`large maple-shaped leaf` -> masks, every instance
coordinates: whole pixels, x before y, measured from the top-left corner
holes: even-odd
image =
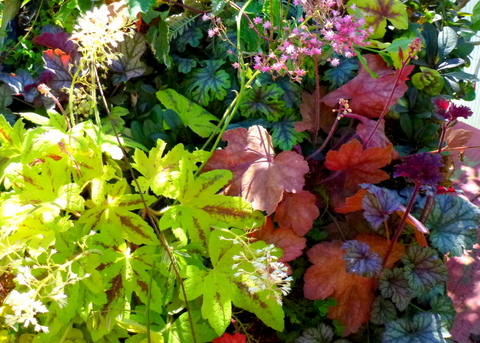
[[[477,240],[478,223],[480,218],[480,212],[479,208],[463,198],[446,194],[436,196],[434,207],[425,225],[432,230],[429,238],[433,247],[437,248],[441,254],[446,254],[450,252],[451,256],[461,256],[465,250],[470,250]]]
[[[184,125],[189,127],[193,131],[202,137],[207,137],[216,130],[216,126],[210,122],[218,119],[199,105],[173,90],[169,88],[170,89],[161,90],[156,93],[158,98],[165,107],[175,111],[181,119]]]
[[[349,7],[355,4],[357,8],[361,11],[362,15],[366,20],[366,27],[374,29],[370,37],[371,38],[380,38],[385,35],[386,31],[387,20],[398,29],[408,29],[408,19],[407,8],[405,4],[398,0],[350,0],[347,5]]]
[[[326,160],[325,164],[328,169],[337,171],[344,171],[346,175],[345,187],[353,187],[362,183],[377,183],[385,180],[389,178],[388,174],[380,169],[390,163],[391,159],[391,153],[394,148],[390,145],[385,148],[374,147],[364,150],[361,143],[355,139],[341,146],[338,151],[329,151],[326,156]]]
[[[263,127],[255,125],[248,129],[240,128],[226,131],[222,138],[228,141],[228,146],[224,149],[215,151],[204,170],[221,169],[231,170],[233,174],[233,179],[226,187],[224,192],[229,195],[240,196],[252,203],[254,208],[265,211],[269,214],[273,213],[278,204],[282,199],[284,191],[294,193],[300,192],[305,184],[304,176],[309,170],[308,164],[302,156],[292,151],[284,151],[275,156],[271,137]]]
[[[380,55],[365,55],[369,68],[378,75],[378,78],[374,78],[361,65],[358,75],[341,87],[329,93],[320,100],[330,107],[335,107],[341,98],[349,100],[350,107],[353,113],[363,115],[368,118],[378,118],[386,105],[387,109],[398,101],[408,89],[406,82],[410,73],[413,69],[413,65],[395,71],[387,65]],[[395,84],[398,76],[398,84]],[[392,90],[394,94],[391,96]]]
[[[329,308],[328,317],[339,320],[345,327],[343,334],[347,335],[357,331],[361,325],[369,320],[371,307],[374,299],[373,289],[374,285],[374,279],[362,277],[356,274],[346,273],[346,262],[343,258],[345,252],[342,248],[343,243],[338,241],[318,243],[306,253],[313,265],[308,268],[304,276],[304,293],[306,298],[313,300],[325,299],[330,296],[337,300],[337,305]],[[356,239],[369,245],[372,251],[377,253],[382,257],[386,255],[387,240],[380,236],[360,235]],[[402,244],[396,244],[393,253],[387,262],[387,266],[393,265],[400,257],[403,252]]]
[[[114,59],[109,67],[114,73],[112,80],[115,86],[116,85],[122,82],[126,82],[132,78],[143,75],[146,71],[146,64],[140,60],[146,48],[146,41],[143,35],[139,33],[136,33],[132,36],[126,35],[124,41],[120,42],[114,51],[117,55],[117,59]]]
[[[227,94],[227,89],[231,87],[230,76],[223,70],[219,69],[225,62],[221,60],[207,60],[201,63],[203,67],[194,69],[188,81],[187,91],[191,94],[193,100],[197,101],[202,105],[207,106],[213,99],[223,100]]]
[[[258,229],[254,234],[255,238],[265,241],[266,243],[275,245],[275,247],[282,249],[283,253],[282,257],[278,260],[281,262],[288,262],[293,260],[303,254],[303,250],[306,246],[306,239],[296,234],[292,228],[286,227],[274,229],[273,222],[270,216],[268,216],[263,226]]]
[[[303,236],[313,227],[313,222],[319,215],[319,210],[315,203],[316,199],[315,195],[307,191],[303,190],[298,193],[284,193],[282,201],[278,205],[277,209],[275,211],[275,221],[278,222],[281,227],[291,227],[298,236]]]

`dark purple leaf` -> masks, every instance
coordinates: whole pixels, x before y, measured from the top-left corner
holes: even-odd
[[[39,94],[38,90],[36,88],[37,83],[27,71],[23,70],[19,70],[15,73],[0,73],[0,80],[6,83],[13,91],[17,95],[23,95],[26,102],[33,102],[35,97]]]
[[[396,170],[393,176],[398,177],[402,176],[408,178],[413,181],[423,184],[435,185],[444,179],[444,176],[439,169],[444,165],[441,161],[441,155],[426,152],[422,153],[416,154],[404,159],[403,163],[396,166]]]
[[[115,85],[129,80],[129,79],[143,75],[146,71],[146,64],[140,60],[146,48],[146,41],[143,35],[136,33],[133,37],[126,35],[124,41],[120,43],[114,52],[118,55],[118,59],[112,61],[112,63],[109,67],[114,73],[112,80]]]
[[[50,49],[43,52],[43,57],[45,64],[45,68],[53,74],[49,83],[45,83],[51,88],[57,91],[61,91],[65,87],[69,88],[72,81],[72,73],[74,72],[72,69],[72,56],[58,49],[54,50]],[[45,78],[45,76],[41,76],[40,79]]]
[[[36,44],[45,46],[51,49],[59,49],[68,54],[71,54],[76,48],[75,43],[70,40],[70,35],[66,32],[61,31],[56,33],[47,32],[43,32],[41,35],[34,38],[33,41]]]
[[[346,251],[342,259],[346,260],[346,268],[348,273],[356,273],[365,277],[372,277],[376,275],[381,271],[382,267],[382,260],[378,254],[370,250],[370,246],[363,242],[355,240],[350,240],[343,244],[342,248],[346,250]]]

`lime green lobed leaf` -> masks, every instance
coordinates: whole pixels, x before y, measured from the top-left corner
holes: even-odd
[[[200,106],[172,89],[164,89],[166,90],[161,90],[156,93],[158,98],[165,107],[174,111],[179,115],[185,126],[187,126],[200,136],[203,137],[207,137],[216,130],[216,126],[210,122],[218,119]],[[205,85],[206,88],[209,85]]]
[[[400,0],[350,0],[346,5],[350,8],[353,4],[362,12],[366,20],[366,28],[372,28],[373,32],[369,38],[380,38],[384,36],[386,32],[387,20],[396,28],[404,30],[408,28],[408,17],[406,5],[404,5]]]
[[[207,286],[203,294],[202,313],[203,318],[207,319],[209,323],[216,332],[218,336],[221,336],[225,331],[230,322],[232,315],[232,290],[233,286],[231,280],[227,278],[227,276],[221,272],[217,272],[214,268],[205,278],[205,282]]]

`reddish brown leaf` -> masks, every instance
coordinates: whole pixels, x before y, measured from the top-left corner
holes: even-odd
[[[365,148],[378,147],[385,148],[392,144],[385,134],[384,127],[385,129],[385,121],[382,119],[378,127],[372,137],[368,142]],[[361,123],[357,124],[356,133],[364,143],[368,139],[375,126],[377,124],[377,120],[365,119]],[[392,159],[397,158],[398,154],[395,150],[392,149]]]
[[[334,209],[338,213],[348,213],[357,211],[362,210],[362,202],[365,195],[368,191],[365,189],[360,189],[356,194],[346,199],[345,203],[340,207]]]
[[[204,171],[216,169],[228,169],[232,171],[233,178],[224,190],[225,195],[240,196],[250,202],[255,209],[266,211],[268,215],[273,213],[278,204],[282,199],[283,191],[295,193],[302,191],[305,182],[304,175],[308,172],[309,168],[307,163],[302,156],[292,151],[284,151],[275,156],[271,138],[267,131],[262,126],[253,126],[248,129],[240,128],[226,131],[222,138],[228,141],[228,146],[224,149],[215,151],[211,158],[205,167]]]
[[[246,336],[240,333],[236,333],[233,335],[227,334],[229,333],[224,333],[221,337],[213,339],[212,343],[246,343]]]
[[[337,305],[330,308],[328,314],[328,318],[339,320],[345,327],[344,335],[356,332],[362,324],[369,321],[371,308],[374,297],[374,286],[375,280],[346,272],[346,262],[343,258],[344,252],[342,241],[334,241],[317,244],[306,253],[313,265],[308,268],[304,276],[304,294],[306,298],[313,300],[322,300],[328,297],[336,298]],[[374,235],[359,235],[356,239],[369,245],[371,250],[383,257],[388,246],[386,238]],[[403,255],[403,248],[402,244],[396,244],[386,266],[391,266]]]
[[[305,91],[302,94],[302,103],[299,107],[303,120],[294,124],[296,131],[301,132],[307,130],[313,135],[321,129],[328,133],[335,120],[336,116],[335,112],[332,111],[332,108],[321,102],[319,104],[319,113],[316,115],[315,106],[316,90],[313,95]],[[319,99],[325,95],[327,91],[327,87],[321,86],[320,89]]]
[[[390,163],[393,148],[391,144],[385,148],[381,148],[375,147],[363,150],[362,145],[358,140],[353,140],[343,145],[342,145],[338,151],[329,151],[326,156],[326,160],[325,164],[328,169],[333,170],[346,171],[346,176],[345,187],[350,188],[362,183],[370,183],[374,184],[385,180],[389,178],[388,174],[380,169]]]
[[[377,118],[381,115],[386,103],[388,108],[396,103],[401,98],[408,88],[406,82],[414,66],[407,66],[402,70],[392,70],[386,63],[380,55],[365,55],[368,65],[372,71],[378,75],[378,78],[372,78],[368,72],[360,65],[360,69],[358,75],[341,87],[331,92],[321,99],[328,106],[335,107],[341,98],[350,100],[349,103],[353,113],[363,115],[368,118]],[[394,85],[398,75],[398,85]],[[390,99],[390,97],[393,90],[393,95]]]
[[[284,228],[274,229],[273,222],[271,217],[267,217],[264,225],[255,232],[255,238],[262,240],[269,244],[272,244],[283,250],[283,254],[279,261],[282,262],[288,262],[293,260],[303,254],[303,250],[306,246],[306,239],[297,235],[292,228]]]
[[[297,235],[303,236],[313,227],[313,222],[319,215],[319,208],[315,205],[316,199],[315,195],[307,191],[304,190],[298,193],[284,193],[283,198],[275,211],[275,221],[282,227],[291,227]]]

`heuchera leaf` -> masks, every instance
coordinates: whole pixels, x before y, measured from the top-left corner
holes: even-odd
[[[384,221],[388,219],[389,215],[400,208],[401,204],[395,193],[387,189],[375,186],[371,184],[368,188],[368,192],[363,199],[362,203],[362,207],[364,210],[364,216],[370,223],[374,229],[377,229]]]
[[[361,12],[363,16],[365,16],[367,29],[371,27],[373,30],[371,37],[369,38],[380,38],[384,36],[386,32],[387,20],[398,29],[402,29],[404,30],[408,28],[408,17],[406,5],[404,5],[400,0],[376,0],[372,1],[366,0],[350,0],[347,5],[349,9],[354,3]]]
[[[328,343],[332,342],[334,335],[332,328],[324,323],[320,323],[318,327],[311,328],[305,329],[300,337],[295,340],[295,343]]]
[[[297,144],[303,141],[303,140],[306,135],[303,133],[296,131],[294,125],[294,120],[290,119],[286,119],[279,122],[271,122],[272,134],[272,140],[275,147],[278,147],[282,150],[286,151],[290,150]]]
[[[313,222],[319,215],[319,210],[315,203],[316,199],[315,195],[307,191],[303,190],[298,193],[291,193],[285,192],[282,200],[275,211],[275,221],[282,227],[291,227],[298,236],[303,236],[313,227]]]
[[[345,327],[344,335],[356,332],[362,324],[369,320],[371,307],[374,297],[373,291],[374,279],[362,277],[356,274],[349,274],[346,270],[346,262],[343,258],[344,252],[341,241],[334,241],[317,244],[306,253],[313,265],[308,268],[304,276],[304,294],[307,299],[315,300],[333,297],[337,302],[336,306],[329,308],[328,317],[339,320]],[[359,235],[356,239],[369,245],[373,251],[382,257],[386,254],[387,240],[380,236],[364,235]],[[392,254],[387,262],[387,267],[393,265],[403,253],[403,245],[396,243]]]
[[[354,59],[350,59],[344,58],[339,65],[333,68],[328,69],[323,75],[322,80],[329,81],[331,84],[329,88],[331,90],[336,89],[340,87],[355,77],[356,73],[358,69],[358,63]]]
[[[255,238],[265,241],[266,243],[275,245],[275,247],[282,249],[283,253],[282,257],[278,260],[281,262],[288,262],[293,260],[303,254],[303,250],[306,246],[306,239],[297,235],[292,228],[282,228],[274,229],[273,222],[270,216],[268,216],[263,226],[258,229],[254,234]]]
[[[409,247],[406,254],[402,257],[402,261],[404,264],[405,276],[409,282],[411,289],[415,291],[422,292],[427,291],[434,286],[447,280],[447,270],[445,264],[438,256],[438,252],[431,248],[418,246],[414,245]]]
[[[328,169],[345,171],[346,177],[345,187],[350,188],[362,183],[377,183],[385,180],[389,178],[388,174],[380,169],[390,163],[391,159],[391,152],[393,148],[391,145],[386,148],[381,148],[375,147],[364,150],[361,143],[355,139],[342,145],[338,151],[329,151],[326,156],[325,164]]]
[[[315,109],[315,102],[316,93],[312,94],[305,91],[302,94],[302,103],[299,107],[303,120],[295,123],[295,129],[300,132],[307,130],[309,132],[313,135],[321,129],[325,132],[329,132],[329,131],[335,120],[336,116],[331,107],[327,106],[324,102],[319,103],[320,109],[319,107],[320,114]],[[319,90],[320,94],[317,97],[322,98],[327,92],[327,87],[320,86]]]
[[[118,44],[114,51],[118,58],[113,60],[109,67],[114,73],[112,77],[113,84],[116,85],[122,82],[126,82],[132,78],[142,76],[146,71],[146,64],[140,60],[146,48],[146,41],[144,35],[136,33],[132,36],[126,35],[123,41]]]
[[[51,49],[59,49],[67,54],[71,54],[76,48],[75,44],[70,38],[70,34],[62,30],[63,31],[58,31],[54,33],[50,32],[44,32],[39,36],[38,36],[33,39],[33,43],[45,46]]]
[[[203,67],[194,69],[188,81],[187,91],[191,94],[193,100],[197,101],[202,105],[207,106],[213,99],[223,100],[227,94],[227,89],[230,89],[231,84],[229,75],[223,70],[218,70],[225,62],[221,60],[207,60],[201,63]]]
[[[233,172],[233,180],[225,187],[224,192],[229,195],[240,196],[250,202],[254,208],[265,211],[269,214],[274,212],[278,204],[282,199],[284,191],[295,193],[302,191],[305,182],[304,176],[309,170],[308,164],[302,156],[292,151],[284,151],[275,156],[270,135],[263,127],[255,125],[248,129],[240,128],[226,131],[222,138],[228,141],[228,146],[224,149],[215,151],[211,158],[204,168],[205,171],[215,169],[227,169]]]
[[[432,313],[425,312],[416,314],[413,318],[401,319],[388,323],[385,328],[385,331],[382,342],[387,343],[410,343],[414,342],[429,343],[446,343],[445,337],[449,337],[448,333],[444,332],[443,331],[440,319],[438,315]]]
[[[0,74],[0,80],[8,84],[15,94],[24,96],[25,101],[29,102],[33,102],[35,98],[39,93],[36,87],[35,81],[31,75],[27,71],[23,70],[17,70],[16,73],[4,73]]]
[[[450,256],[461,256],[465,250],[470,250],[477,240],[478,223],[480,218],[480,212],[479,208],[463,198],[457,196],[445,194],[440,194],[435,199],[435,204],[431,213],[426,222],[426,226],[430,228],[431,232],[429,238],[432,246],[438,249],[441,254],[446,254],[450,252]]]
[[[59,91],[65,87],[69,88],[72,80],[73,71],[71,65],[73,65],[71,55],[68,54],[58,49],[50,49],[43,52],[43,59],[45,63],[45,67],[51,74],[48,84],[52,89]]]
[[[347,272],[352,274],[355,273],[362,276],[367,277],[373,277],[381,271],[382,267],[382,260],[378,254],[371,251],[369,246],[366,243],[355,240],[351,240],[344,243],[342,247],[346,251],[343,258],[346,262],[346,268]]]
[[[365,148],[378,147],[385,148],[392,144],[385,134],[385,121],[382,119],[380,123],[372,137],[368,142]],[[365,118],[362,122],[358,124],[356,129],[356,133],[363,142],[367,140],[374,128],[377,123],[377,121]],[[398,155],[396,151],[392,149],[392,159],[397,157]]]
[[[393,269],[386,269],[384,270],[379,282],[379,288],[383,297],[391,299],[396,306],[400,311],[404,311],[407,307],[413,297],[410,290],[409,283],[404,274],[404,270],[400,268],[395,268]]]
[[[445,139],[449,148],[453,148],[466,146],[471,137],[473,136],[474,132],[469,130],[459,129],[455,129],[451,127],[449,127],[446,132]]]
[[[371,322],[378,325],[382,325],[397,319],[397,314],[395,306],[392,302],[382,297],[376,297],[372,305],[371,318]]]
[[[213,121],[217,121],[217,118],[200,106],[172,89],[164,89],[166,90],[161,90],[156,93],[157,97],[166,108],[174,110],[181,119],[185,126],[187,126],[201,137],[207,137],[216,130],[216,126],[210,122]]]
[[[385,62],[380,55],[370,55],[365,55],[369,68],[378,75],[378,78],[373,78],[361,65],[358,75],[353,79],[341,87],[329,93],[320,100],[328,106],[337,107],[340,98],[349,100],[350,107],[353,113],[359,114],[369,118],[379,118],[386,104],[387,109],[398,101],[408,89],[406,82],[410,73],[414,67],[413,65],[406,66],[403,70],[399,70],[393,71]],[[390,95],[395,87],[393,96]],[[395,85],[398,76],[398,84]]]
[[[283,94],[283,90],[275,84],[263,86],[255,86],[247,92],[241,106],[242,115],[248,117],[256,115],[263,115],[270,121],[278,121],[286,111],[285,102],[281,100],[279,100]]]

